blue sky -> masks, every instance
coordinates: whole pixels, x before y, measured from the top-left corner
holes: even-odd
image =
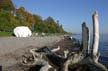
[[[52,16],[55,20],[59,20],[65,30],[70,32],[81,33],[82,28],[81,27],[82,22],[84,22],[85,21],[89,27],[91,32],[92,32],[92,15],[95,10],[97,10],[99,15],[99,21],[100,29],[100,33],[108,33],[108,27],[107,29],[108,25],[108,0],[12,0],[15,6],[18,8],[21,6],[25,7],[25,9],[33,14],[37,14],[41,16],[42,16],[43,19],[47,18],[48,16]]]

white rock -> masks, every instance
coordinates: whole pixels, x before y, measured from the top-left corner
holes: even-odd
[[[32,34],[31,30],[27,27],[25,26],[18,26],[20,27],[16,27],[13,31],[15,36],[18,37],[30,37]]]
[[[38,33],[35,33],[36,36],[38,36]]]
[[[42,32],[42,34],[41,32],[42,36],[45,36],[45,33]]]

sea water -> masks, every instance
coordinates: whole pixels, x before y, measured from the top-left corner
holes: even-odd
[[[99,49],[100,55],[99,62],[100,62],[105,65],[108,66],[108,35],[106,34],[102,34],[100,35],[99,44]],[[81,44],[82,39],[82,35],[80,34],[76,34],[78,35],[73,35],[71,36],[79,40]],[[93,35],[90,35],[90,47],[92,47],[92,45]]]

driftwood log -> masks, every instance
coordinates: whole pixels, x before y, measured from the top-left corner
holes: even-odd
[[[86,23],[83,23],[82,26],[82,45],[83,47],[82,52],[82,56],[80,55],[78,55],[82,57],[82,59],[81,59],[76,63],[79,65],[88,65],[89,66],[91,71],[108,71],[108,70],[105,66],[98,62],[99,56],[98,48],[99,42],[99,27],[98,16],[98,12],[97,11],[95,12],[94,13],[92,17],[93,21],[93,38],[92,49],[90,49],[90,33],[89,29],[86,25]],[[64,62],[66,63],[63,64],[63,67],[62,71],[69,71],[68,68],[69,65],[72,61],[73,63],[72,58],[68,58],[70,59],[66,59],[68,60]],[[91,66],[93,67],[90,67]]]
[[[32,58],[30,62],[30,56],[29,58],[25,57],[24,58],[22,62],[23,65],[29,67],[33,67],[37,65],[43,66],[40,68],[40,71],[49,71],[47,70],[52,67],[51,66],[48,62],[49,61],[47,61],[42,58],[44,54],[43,53],[39,53],[40,51],[36,49],[30,49],[30,53],[32,54]]]
[[[96,10],[92,17],[93,19],[93,39],[92,50],[91,54],[92,52],[91,57],[92,55],[92,59],[95,65],[99,67],[101,69],[105,71],[108,71],[108,69],[106,69],[106,67],[100,63],[98,62],[99,56],[98,48],[99,44],[99,27],[98,16],[98,12]]]
[[[84,56],[83,60],[79,63],[84,64],[91,64],[100,69],[100,71],[108,71],[108,70],[105,66],[98,62],[99,56],[98,48],[99,42],[99,26],[98,19],[98,15],[97,10],[93,15],[92,20],[93,18],[93,37],[92,50],[91,48],[92,51],[90,53],[87,51],[91,51],[87,49],[90,49],[89,44],[90,40],[88,39],[90,38],[89,34],[90,36],[89,31],[85,24],[83,24],[82,29],[83,27],[83,31],[81,32],[85,32],[83,34],[82,42],[83,40],[83,47],[84,51],[83,49]],[[89,53],[89,55],[87,54]]]
[[[99,39],[99,27],[98,16],[98,12],[96,10],[92,17],[93,21],[93,38],[92,51],[93,60],[96,62],[98,61],[98,56],[99,52],[98,51]]]
[[[90,34],[88,26],[87,28],[85,21],[82,25],[82,43],[83,51],[82,49],[83,53],[84,58],[85,57],[90,54]]]
[[[87,28],[86,23],[83,23],[82,26],[82,44],[83,48],[81,53],[80,54],[76,53],[69,53],[69,51],[68,50],[64,51],[64,56],[58,55],[54,53],[59,50],[60,50],[61,47],[59,45],[58,48],[50,50],[50,49],[46,47],[39,49],[31,49],[30,52],[32,55],[32,59],[28,59],[31,57],[27,58],[25,57],[22,62],[22,64],[30,67],[33,66],[38,65],[42,65],[41,69],[38,71],[48,71],[48,69],[52,67],[53,68],[54,68],[53,65],[59,67],[53,71],[69,71],[69,67],[70,63],[74,63],[75,64],[77,63],[79,65],[88,65],[88,66],[92,65],[93,66],[89,68],[92,70],[90,71],[104,71],[108,71],[108,70],[105,66],[98,62],[99,56],[98,48],[99,42],[99,28],[98,15],[97,10],[93,15],[92,17],[93,21],[93,39],[92,48],[90,48],[90,31],[88,27]],[[43,56],[47,56],[47,57],[49,60],[47,61],[43,59]],[[49,61],[53,64],[54,65],[49,64]],[[95,70],[92,68],[94,66],[96,70]]]

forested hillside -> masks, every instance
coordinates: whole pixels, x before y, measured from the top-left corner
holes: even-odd
[[[50,16],[47,18],[43,20],[41,16],[37,14],[34,14],[34,15],[29,12],[23,7],[21,7],[17,9],[15,7],[11,0],[0,0],[0,31],[12,31],[15,27],[20,26],[28,26],[33,32],[37,32],[52,33],[65,33],[64,29],[63,29],[62,25],[59,24],[59,21],[56,21]]]

